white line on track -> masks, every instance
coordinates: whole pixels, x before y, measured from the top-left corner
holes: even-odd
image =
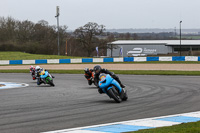
[[[6,82],[0,82],[0,91],[2,89],[6,89],[17,88],[26,87],[30,85],[25,83],[20,83]]]
[[[45,132],[43,133],[109,133],[115,132],[113,133],[119,133],[122,131],[126,132],[129,131],[136,131],[140,129],[147,129],[159,127],[170,126],[179,124],[183,123],[200,121],[200,111],[196,112],[187,113],[172,115],[149,118],[134,120],[125,121],[112,123],[103,124],[90,126],[82,127],[67,129],[53,131]]]

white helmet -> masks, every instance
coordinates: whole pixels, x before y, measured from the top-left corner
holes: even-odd
[[[84,71],[87,72],[89,71],[89,68],[85,68]]]
[[[36,71],[40,70],[40,66],[36,66]]]

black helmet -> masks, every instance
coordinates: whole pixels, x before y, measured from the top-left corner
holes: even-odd
[[[96,74],[99,74],[101,70],[101,66],[99,65],[94,66],[94,69],[93,69]]]

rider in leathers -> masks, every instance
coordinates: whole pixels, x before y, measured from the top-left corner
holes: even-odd
[[[93,70],[88,68],[86,68],[84,69],[85,73],[84,75],[87,80],[88,80],[88,84],[91,85],[92,83],[92,79],[91,81],[92,75]]]
[[[125,87],[121,82],[119,79],[119,77],[114,74],[114,73],[109,71],[109,70],[103,68],[102,69],[100,65],[96,65],[93,70],[95,73],[94,77],[95,81],[94,79],[95,82],[96,80],[98,85],[99,77],[100,73],[103,73],[108,74],[119,83],[122,88],[126,88]],[[99,93],[104,93],[101,91],[103,90],[99,88],[99,90],[98,88]]]
[[[37,81],[37,85],[40,85],[42,83],[46,83],[43,81],[44,80],[40,78],[40,71],[41,73],[44,69],[44,71],[49,71],[43,68],[40,68],[40,66],[36,66],[35,70],[36,68],[36,75]],[[51,74],[52,78],[56,78],[52,75]]]

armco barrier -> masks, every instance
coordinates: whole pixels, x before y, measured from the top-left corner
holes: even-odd
[[[155,61],[200,61],[200,56],[169,56],[165,57],[128,57],[110,58],[89,58],[71,59],[49,59],[31,60],[0,60],[0,65],[19,64],[53,64],[51,63],[55,64],[72,63],[90,63],[111,62],[132,62]]]

